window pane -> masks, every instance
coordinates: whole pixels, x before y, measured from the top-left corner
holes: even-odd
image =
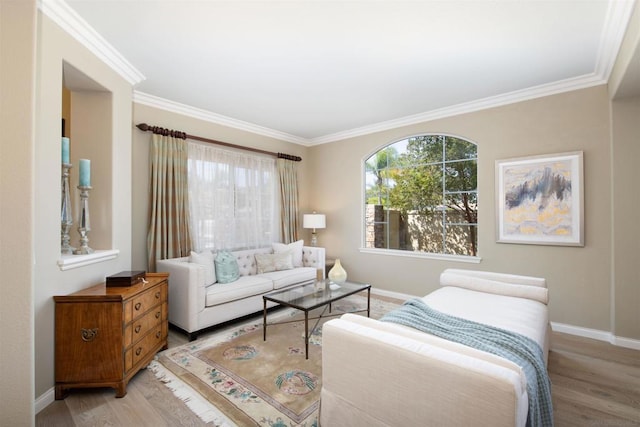
[[[466,161],[461,161],[447,162],[445,165],[445,184],[447,192],[470,191],[475,191],[477,187],[477,160],[468,160]]]
[[[402,211],[408,211],[413,210],[423,212],[430,210],[442,203],[442,167],[438,165],[423,166],[401,169],[396,176],[395,187],[390,190],[390,198],[391,206],[395,207]]]
[[[366,205],[365,218],[365,247],[370,248],[387,248],[386,244],[387,240],[386,236],[387,234],[386,213],[383,205],[369,204]]]
[[[432,163],[442,162],[443,154],[443,137],[436,135],[429,135],[425,136],[409,137],[405,154],[409,157],[409,165],[425,164]]]
[[[447,137],[445,147],[446,151],[444,160],[446,161],[466,159],[473,159],[477,158],[477,147],[475,144],[465,140],[453,137]]]
[[[446,194],[446,204],[450,215],[455,215],[453,218],[448,220],[449,223],[477,223],[477,194],[474,192],[470,193],[464,193]]]
[[[446,225],[445,252],[447,254],[460,255],[475,256],[477,253],[477,226],[461,225]]]

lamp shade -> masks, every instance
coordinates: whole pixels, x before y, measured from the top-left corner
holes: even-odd
[[[315,213],[311,214],[304,214],[303,219],[303,228],[322,229],[326,227],[325,214],[320,214]]]

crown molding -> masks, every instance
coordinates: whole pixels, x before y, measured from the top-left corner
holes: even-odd
[[[236,119],[166,99],[135,90],[133,96],[133,102],[168,111],[212,123],[222,125],[252,133],[302,145],[309,145],[310,140],[290,134]]]
[[[66,32],[83,45],[104,62],[133,86],[144,80],[145,76],[130,63],[92,27],[81,17],[63,0],[38,0],[38,8],[47,16],[58,25]]]
[[[389,130],[405,126],[413,125],[434,120],[478,111],[543,97],[599,85],[607,83],[602,77],[594,73],[588,75],[564,80],[527,89],[512,92],[452,106],[382,122],[373,125],[361,127],[308,140],[310,145],[317,145]]]
[[[206,121],[285,141],[307,146],[319,145],[407,126],[458,115],[506,105],[528,100],[586,88],[607,83],[605,79],[595,73],[588,75],[574,78],[478,100],[404,117],[310,139],[301,137],[207,111],[138,91],[134,91],[133,102]]]
[[[404,117],[310,139],[301,137],[168,100],[134,90],[134,102],[257,134],[289,142],[308,146],[319,145],[443,118],[571,91],[607,83],[615,63],[636,0],[613,1],[609,3],[594,72],[590,74],[456,105]],[[146,78],[136,69],[63,0],[38,0],[39,9],[133,85]]]
[[[612,71],[632,15],[636,0],[614,1],[609,2],[608,8],[601,36],[596,65],[595,73],[600,76],[606,81],[608,81]]]

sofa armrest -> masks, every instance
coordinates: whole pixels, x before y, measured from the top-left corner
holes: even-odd
[[[404,425],[468,425],[525,426],[528,404],[526,385],[519,373],[512,369],[448,349],[390,332],[353,323],[341,318],[329,321],[323,326],[322,379],[320,425],[381,426]]]
[[[325,248],[319,247],[303,246],[303,267],[312,267],[318,269],[322,269],[323,274],[322,277],[326,277],[325,270]]]
[[[487,293],[531,299],[547,305],[549,300],[548,292],[545,279],[526,276],[466,270],[446,269],[440,276],[440,286],[453,286]]]
[[[491,272],[475,270],[454,269],[450,268],[443,271],[443,273],[450,273],[458,275],[466,276],[512,284],[521,285],[537,286],[538,287],[547,288],[545,278],[512,274]]]
[[[201,265],[188,262],[188,257],[168,259],[157,261],[157,270],[169,272],[169,322],[179,327],[188,332],[193,332],[199,330],[198,319],[198,314],[204,309],[205,299],[205,274],[204,269]]]

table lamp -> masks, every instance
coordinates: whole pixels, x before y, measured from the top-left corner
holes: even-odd
[[[303,219],[303,228],[307,229],[310,228],[312,229],[312,233],[311,246],[317,246],[317,234],[316,229],[324,229],[326,226],[325,214],[317,214],[315,211],[311,214],[304,214]]]

